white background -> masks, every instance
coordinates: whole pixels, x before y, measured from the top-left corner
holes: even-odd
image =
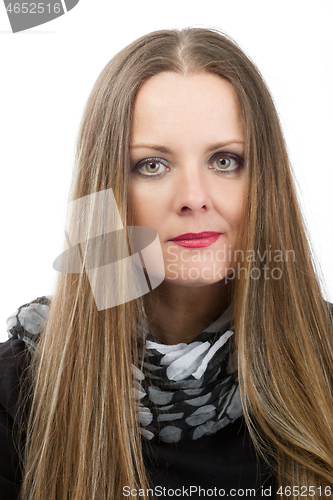
[[[332,157],[333,115],[333,0],[200,0],[170,0],[163,2],[148,0],[80,0],[79,4],[67,14],[46,24],[20,33],[12,34],[3,2],[0,3],[0,108],[1,222],[1,260],[0,341],[7,338],[5,320],[17,307],[39,296],[52,294],[57,275],[52,266],[54,260],[62,251],[65,213],[78,128],[84,104],[99,73],[110,58],[123,47],[145,33],[159,29],[193,26],[220,28],[234,38],[259,67],[272,93],[279,112],[297,180],[298,190],[316,257],[325,278],[322,294],[333,302],[333,265],[332,261],[333,235],[333,161]]]

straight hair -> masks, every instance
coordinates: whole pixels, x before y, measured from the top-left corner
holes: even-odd
[[[313,499],[329,498],[325,487],[333,486],[333,397],[332,393],[333,339],[332,319],[322,295],[296,194],[284,140],[274,103],[259,71],[234,41],[218,30],[195,28],[181,30],[162,30],[143,36],[118,53],[105,67],[96,82],[85,107],[77,143],[76,161],[69,199],[74,200],[112,187],[124,226],[133,225],[134,217],[128,201],[129,151],[133,110],[138,89],[151,77],[165,71],[186,75],[208,72],[229,81],[237,94],[244,123],[246,148],[245,157],[249,178],[239,249],[253,252],[254,259],[241,261],[248,271],[233,280],[233,317],[241,398],[245,420],[257,451],[276,471],[278,483],[283,489],[280,498],[289,498],[287,486],[315,486]],[[24,469],[22,500],[97,500],[122,498],[123,486],[146,489],[149,485],[142,457],[140,432],[132,396],[132,365],[138,363],[137,346],[142,336],[139,326],[146,322],[143,297],[98,312],[85,271],[75,274],[59,273],[47,322],[30,365],[28,375],[31,396],[23,461]],[[294,259],[283,259],[273,265],[280,270],[280,279],[265,279],[264,269],[271,266],[267,248],[279,252],[293,251]],[[253,268],[262,271],[258,279],[250,279]],[[87,218],[94,210],[93,200],[87,209]],[[301,498],[301,489],[293,492],[293,498]]]

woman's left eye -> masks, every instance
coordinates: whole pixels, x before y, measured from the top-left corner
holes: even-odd
[[[216,153],[211,159],[210,164],[214,171],[228,173],[232,173],[237,171],[243,164],[243,159],[239,156],[233,153]]]

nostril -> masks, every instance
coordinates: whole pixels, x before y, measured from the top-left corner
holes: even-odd
[[[191,208],[187,206],[183,206],[181,210],[184,211],[189,210],[193,211],[193,208]],[[203,206],[198,209],[202,208],[206,209],[207,208],[206,205],[201,205]]]

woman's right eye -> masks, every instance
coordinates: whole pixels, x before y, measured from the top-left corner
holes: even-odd
[[[137,163],[133,170],[137,171],[140,175],[147,177],[157,177],[164,174],[166,166],[160,159],[150,158],[148,158]]]

